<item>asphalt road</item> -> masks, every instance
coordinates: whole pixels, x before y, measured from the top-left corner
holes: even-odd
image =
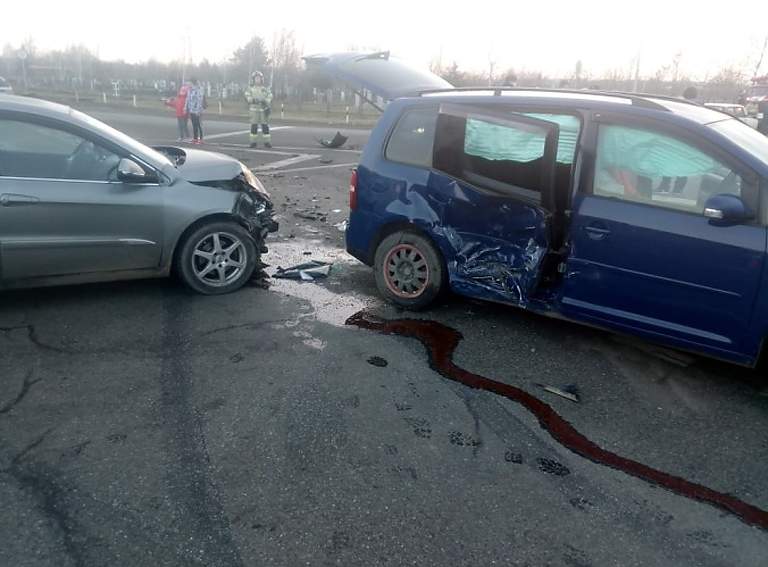
[[[349,170],[358,155],[353,151],[325,151],[314,140],[336,131],[297,127],[274,131],[275,154],[247,151],[245,133],[209,139],[208,148],[234,154],[260,170],[283,218],[266,258],[273,268],[310,258],[334,261],[331,277],[321,285],[276,281],[269,290],[251,288],[223,297],[192,296],[173,281],[152,281],[4,293],[0,302],[0,565],[26,566],[157,565],[341,565],[764,566],[768,561],[768,474],[768,395],[758,375],[748,370],[696,358],[686,367],[650,353],[645,343],[492,305],[452,297],[432,311],[415,315],[398,311],[377,300],[370,271],[342,253],[340,232],[332,225],[343,219]],[[456,367],[532,395],[553,411],[548,422],[514,399],[518,390],[496,387],[504,395],[463,385],[420,340],[402,334],[451,336],[450,328],[464,335],[452,356]],[[173,118],[104,115],[111,124],[152,143],[168,142],[175,136]],[[565,421],[598,447],[639,466],[612,466],[557,433]],[[347,318],[364,309],[387,320],[418,319],[383,333],[343,324]],[[579,404],[546,392],[536,384],[577,385],[581,398]],[[241,124],[207,121],[212,136],[245,130]],[[644,481],[642,466],[677,477],[676,483]],[[310,209],[327,213],[327,222],[306,220],[293,214]],[[367,132],[351,132],[350,145],[361,147]],[[271,170],[269,163],[320,154]],[[701,500],[728,502],[724,508]]]

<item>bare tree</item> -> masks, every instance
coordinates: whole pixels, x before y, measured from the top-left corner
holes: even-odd
[[[290,85],[295,85],[297,81],[301,66],[301,53],[297,46],[293,31],[282,30],[274,41],[271,58],[272,70],[272,88],[277,97],[283,99],[289,95],[288,90]]]

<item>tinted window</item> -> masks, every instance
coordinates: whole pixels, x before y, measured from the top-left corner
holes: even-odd
[[[105,181],[113,178],[119,159],[117,155],[75,134],[59,129],[28,122],[0,119],[0,176]]]
[[[596,168],[593,192],[597,195],[650,204],[661,207],[699,213],[703,212],[705,202],[712,195],[723,193],[742,195],[743,183],[741,176],[715,158],[682,140],[650,130],[610,125],[600,126],[598,141]]]
[[[433,146],[437,116],[437,108],[406,111],[399,120],[389,140],[385,154],[387,158],[392,161],[425,167],[431,167],[432,161]]]

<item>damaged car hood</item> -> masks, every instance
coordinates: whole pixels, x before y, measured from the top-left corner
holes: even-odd
[[[239,161],[224,154],[202,150],[167,146],[157,146],[153,148],[166,155],[174,164],[179,175],[187,181],[194,183],[216,180],[226,180],[236,178],[242,171],[242,167]]]
[[[307,56],[303,58],[309,68],[317,69],[342,81],[359,90],[365,89],[388,101],[405,96],[413,96],[425,91],[453,88],[449,82],[428,70],[414,67],[401,60],[391,56],[387,50],[383,52],[369,53],[350,52]]]

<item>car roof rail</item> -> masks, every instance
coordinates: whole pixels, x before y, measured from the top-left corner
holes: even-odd
[[[629,99],[633,105],[656,110],[669,111],[669,109],[659,104],[648,99],[648,97],[673,100],[693,104],[698,103],[672,97],[667,97],[641,93],[631,93],[619,91],[587,90],[550,88],[522,87],[516,87],[480,86],[478,87],[459,87],[443,89],[426,90],[419,93],[419,96],[431,94],[449,94],[453,92],[493,92],[493,96],[500,96],[504,92],[529,92],[534,94],[538,92],[548,92],[555,93],[602,96]]]

